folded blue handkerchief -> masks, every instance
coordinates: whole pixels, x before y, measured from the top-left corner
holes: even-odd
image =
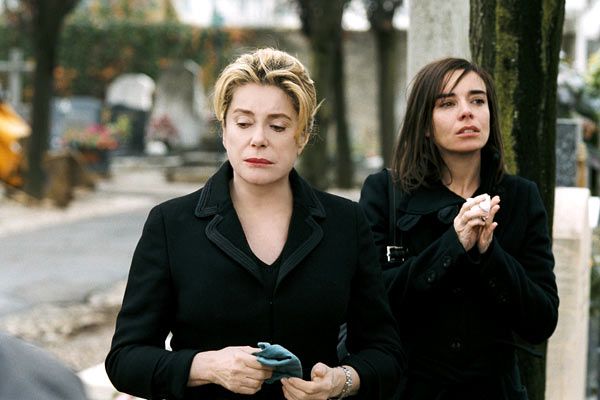
[[[266,380],[267,383],[273,383],[284,377],[295,377],[302,378],[302,367],[299,358],[282,346],[275,344],[272,345],[267,342],[259,342],[258,345],[262,350],[253,354],[257,356],[257,360],[263,365],[274,368],[272,377]]]

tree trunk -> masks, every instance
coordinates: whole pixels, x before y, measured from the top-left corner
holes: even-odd
[[[554,200],[555,176],[556,96],[558,66],[564,16],[564,0],[532,0],[525,2],[517,0],[471,0],[471,48],[474,60],[483,66],[494,75],[497,89],[503,135],[510,171],[537,182],[549,217],[549,231],[552,232]],[[524,352],[519,352],[521,374],[531,400],[542,400],[545,396],[545,358],[536,358]],[[545,355],[546,343],[537,348]],[[492,35],[489,27],[495,27]]]
[[[74,8],[79,0],[29,0],[27,2],[32,12],[32,32],[34,52],[36,63],[34,74],[34,92],[32,110],[32,133],[27,146],[27,168],[25,178],[24,190],[33,197],[40,198],[44,196],[46,177],[43,166],[43,160],[49,145],[50,111],[50,104],[53,92],[53,72],[55,65],[57,47],[60,33],[65,16]]]
[[[333,64],[334,68],[333,90],[334,94],[334,105],[336,125],[336,185],[341,188],[349,188],[353,187],[354,168],[352,158],[351,142],[348,129],[346,117],[345,84],[345,75],[342,34],[340,33],[335,41],[335,60]]]
[[[335,37],[341,37],[341,21],[344,8],[347,0],[339,0],[322,2],[318,0],[297,0],[300,12],[300,16],[302,23],[302,29],[309,41],[314,59],[311,68],[311,74],[317,89],[319,101],[323,101],[316,119],[317,134],[307,147],[301,159],[301,170],[303,175],[311,184],[320,189],[326,189],[329,185],[328,127],[331,120],[335,99],[334,83],[337,78],[335,75],[336,49]]]
[[[302,155],[300,167],[303,177],[309,182],[317,188],[324,190],[329,186],[329,167],[328,144],[328,129],[331,118],[331,98],[329,89],[332,85],[331,80],[332,60],[330,56],[331,52],[329,49],[331,41],[327,39],[318,44],[320,38],[311,39],[312,57],[313,55],[311,76],[315,83],[319,100],[322,101],[321,106],[317,114],[315,122],[315,133]]]
[[[375,30],[375,34],[378,62],[378,100],[379,122],[380,149],[384,166],[389,167],[391,163],[397,129],[395,117],[395,103],[397,84],[397,79],[395,67],[397,60],[396,38],[397,32],[393,30]]]
[[[35,39],[35,53],[36,65],[34,73],[34,92],[32,108],[32,134],[28,140],[27,149],[27,163],[26,176],[24,190],[29,194],[36,198],[41,199],[44,195],[46,176],[43,166],[43,159],[48,149],[49,140],[50,112],[50,103],[52,95],[53,71],[55,56],[55,49],[50,38],[49,43],[45,43],[44,35],[38,34]]]

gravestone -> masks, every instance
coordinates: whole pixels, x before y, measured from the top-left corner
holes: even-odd
[[[184,62],[176,63],[162,73],[157,82],[155,101],[148,126],[147,137],[154,140],[168,141],[168,146],[185,150],[198,148],[207,131],[206,127],[205,94],[200,79],[200,67],[195,63],[189,60]]]
[[[556,187],[573,187],[578,186],[578,156],[582,143],[582,126],[581,121],[574,119],[557,119],[556,136]]]
[[[555,192],[553,235],[553,250],[555,258],[555,272],[560,300],[557,328],[548,342],[546,370],[546,400],[585,399],[590,295],[590,277],[591,231],[588,212],[589,192],[588,188],[558,187]]]
[[[110,112],[110,120],[114,121],[123,115],[127,116],[130,122],[131,129],[129,138],[116,150],[116,154],[142,154],[145,144],[145,133],[149,112],[152,107],[155,84],[152,78],[144,74],[134,74],[130,73],[119,76],[108,86],[107,91],[106,102]]]
[[[88,96],[74,96],[62,98],[53,98],[51,106],[51,111],[50,148],[55,150],[64,147],[62,143],[62,136],[68,129],[84,129],[89,126],[101,122],[102,101],[96,98]]]
[[[6,72],[8,79],[7,99],[16,111],[27,119],[29,119],[29,107],[22,103],[22,78],[21,74],[25,72],[30,72],[34,70],[34,64],[30,61],[25,61],[24,58],[23,51],[18,48],[11,48],[9,52],[9,59],[6,61],[0,61],[0,72]]]

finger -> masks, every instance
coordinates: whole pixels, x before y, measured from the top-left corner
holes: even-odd
[[[240,346],[239,349],[240,350],[251,355],[257,352],[262,351],[260,350],[262,349],[249,346]]]
[[[295,378],[285,378],[281,380],[283,389],[286,394],[286,398],[291,399],[297,399],[301,398],[306,397],[307,394],[297,387],[295,386],[294,382],[290,382]]]
[[[500,208],[501,207],[497,204],[493,206],[490,211],[490,218],[492,218],[493,219],[495,215],[496,215]]]
[[[296,394],[302,394],[303,396],[310,395],[321,392],[324,388],[322,379],[318,379],[317,381],[307,381],[297,378],[290,377],[292,378],[287,378],[288,383],[290,388],[294,388]]]
[[[325,364],[318,362],[320,363],[315,364],[312,369],[311,372],[311,378],[314,379],[317,377],[323,378],[329,371],[329,366],[328,368]]]
[[[297,391],[298,390],[294,388],[290,386],[289,387],[289,382],[286,383],[287,379],[285,378],[281,380],[282,384],[282,390],[285,398],[289,400],[297,400],[301,398],[301,393]]]
[[[261,369],[247,368],[245,371],[245,376],[252,379],[257,380],[262,382],[263,381],[271,377],[272,375],[272,371],[271,369],[267,370]]]

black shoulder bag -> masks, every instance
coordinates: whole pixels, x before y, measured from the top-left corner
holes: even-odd
[[[388,180],[388,198],[389,210],[388,215],[389,223],[388,230],[389,228],[388,236],[391,240],[391,245],[386,246],[386,259],[388,263],[399,265],[403,263],[408,257],[408,250],[403,244],[402,235],[400,235],[400,240],[399,245],[397,240],[396,227],[396,190],[391,171],[386,169]]]

